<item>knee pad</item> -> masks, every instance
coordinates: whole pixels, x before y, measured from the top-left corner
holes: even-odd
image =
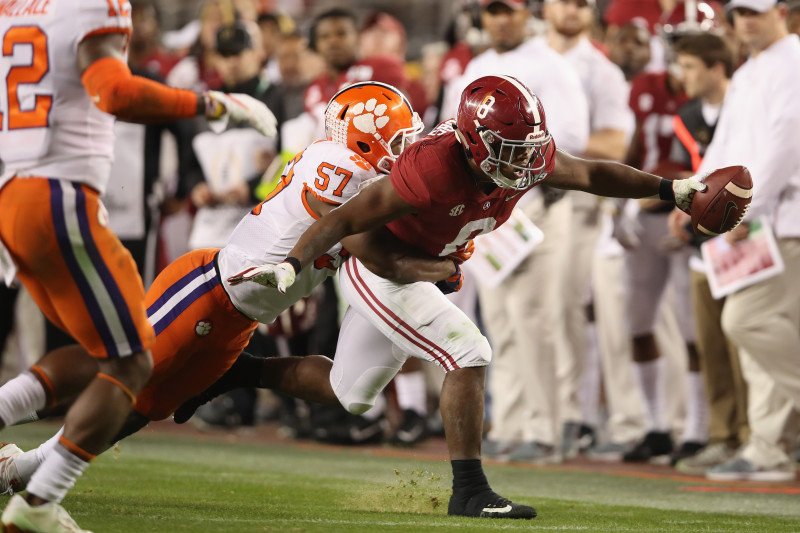
[[[330,377],[331,384],[336,396],[343,407],[352,414],[360,415],[370,409],[375,403],[377,397],[398,372],[399,368],[391,367],[374,367],[366,369],[357,376],[347,376],[344,371],[335,372],[336,365],[331,372]]]

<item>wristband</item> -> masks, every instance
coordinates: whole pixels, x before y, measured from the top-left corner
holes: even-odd
[[[299,274],[301,270],[301,264],[300,260],[294,257],[286,257],[283,262],[288,263],[292,266],[295,272],[295,275]]]
[[[672,184],[672,181],[662,178],[659,187],[659,197],[661,200],[675,202],[675,196]]]

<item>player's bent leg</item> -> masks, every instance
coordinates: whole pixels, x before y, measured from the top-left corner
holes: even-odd
[[[339,402],[348,412],[358,415],[365,413],[373,406],[382,391],[400,370],[408,356],[399,349],[395,349],[390,341],[383,333],[373,326],[369,319],[351,307],[347,310],[340,329],[336,353],[330,373],[330,386]]]
[[[102,452],[121,427],[130,411],[136,396],[144,387],[152,369],[152,360],[149,351],[118,359],[98,360],[100,371],[92,382],[78,398],[68,412],[66,416],[64,438],[92,455]]]
[[[328,405],[339,405],[339,401],[330,384],[330,375],[333,364],[331,359],[322,355],[310,355],[297,357],[276,357],[265,359],[263,363],[259,387],[272,389],[294,397],[310,402]]]
[[[532,507],[512,503],[495,493],[491,488],[482,469],[480,454],[483,423],[483,402],[485,367],[491,359],[491,348],[487,340],[465,314],[442,295],[434,285],[425,283],[401,285],[375,276],[355,259],[350,259],[340,271],[342,292],[351,306],[347,314],[362,317],[343,322],[331,377],[332,386],[347,410],[369,403],[399,369],[405,359],[410,355],[435,363],[447,371],[440,404],[453,468],[453,492],[447,514],[476,517],[533,518],[537,514]],[[375,329],[396,346],[388,357],[386,349],[356,350],[346,344],[357,346]],[[372,327],[358,327],[357,335],[348,331],[365,322]]]
[[[241,387],[250,387],[271,389],[306,401],[330,405],[339,405],[339,401],[330,385],[329,378],[332,362],[329,358],[321,355],[315,355],[292,357],[258,357],[243,351],[229,370],[204,392],[187,400],[174,411],[173,418],[176,423],[184,423],[189,420],[197,408],[222,394]]]
[[[440,403],[451,460],[453,472],[453,493],[449,502],[448,515],[488,518],[532,519],[538,515],[533,507],[515,503],[499,495],[492,490],[483,471],[480,458],[480,450],[483,420],[483,396],[485,377],[485,367],[470,367],[449,372],[445,378]]]
[[[27,371],[12,379],[0,388],[0,428],[18,423],[46,417],[57,411],[58,407],[69,406],[94,377],[98,369],[96,361],[78,344],[57,349],[45,355]]]
[[[102,452],[122,425],[138,392],[146,383],[152,367],[152,361],[149,351],[137,353],[121,359],[99,360],[100,372],[76,401],[67,414],[63,435],[59,438],[58,445],[53,448],[33,475],[28,486],[27,503],[33,506],[56,504],[60,502],[97,453]]]

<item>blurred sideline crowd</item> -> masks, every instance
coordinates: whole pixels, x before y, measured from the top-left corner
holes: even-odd
[[[661,0],[463,0],[452,2],[446,32],[427,37],[415,58],[408,57],[409,31],[395,13],[352,11],[343,4],[305,2],[300,16],[264,0],[210,0],[198,2],[197,19],[167,34],[162,27],[159,0],[131,0],[133,24],[127,59],[133,72],[177,87],[248,94],[263,101],[279,119],[279,136],[269,140],[244,127],[215,135],[202,121],[186,120],[154,127],[116,121],[115,161],[105,202],[113,230],[134,255],[147,288],[161,268],[191,249],[223,247],[236,223],[274,188],[286,163],[314,140],[324,138],[324,108],[341,86],[370,78],[404,91],[429,130],[454,115],[461,91],[472,79],[489,74],[509,74],[526,84],[542,99],[557,147],[576,156],[616,160],[672,180],[727,165],[723,151],[753,145],[765,162],[751,169],[755,184],[754,204],[743,230],[727,238],[728,246],[740,245],[762,228],[770,229],[786,270],[716,299],[688,215],[659,200],[617,202],[539,186],[520,203],[523,213],[545,233],[544,241],[497,286],[482,286],[468,273],[464,288],[450,297],[481,326],[494,348],[488,378],[484,457],[552,465],[582,455],[594,460],[667,463],[686,473],[723,480],[786,481],[796,480],[800,398],[800,291],[791,281],[800,257],[800,196],[800,106],[793,95],[800,81],[800,2]],[[205,426],[246,428],[264,420],[278,420],[286,437],[349,444],[378,443],[410,447],[442,431],[436,402],[444,372],[411,358],[376,406],[361,417],[252,389],[236,390],[200,408],[192,421]],[[255,333],[247,352],[266,357],[313,354],[333,356],[342,309],[333,277],[319,290]],[[73,342],[43,318],[23,289],[0,288],[0,341],[4,381],[52,349]]]

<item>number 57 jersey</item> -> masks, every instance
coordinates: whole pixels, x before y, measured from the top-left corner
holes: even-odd
[[[301,271],[293,285],[283,294],[273,288],[267,288],[252,282],[230,285],[227,279],[254,266],[282,261],[307,229],[319,218],[309,205],[307,198],[312,196],[321,201],[337,206],[356,194],[361,183],[378,175],[366,160],[343,145],[330,141],[318,141],[293,158],[286,166],[278,186],[249,214],[242,219],[231,235],[227,245],[219,253],[218,263],[223,284],[234,306],[248,317],[263,323],[270,323],[284,310],[309,293],[327,277],[334,274],[343,261],[342,247],[338,244]]]
[[[68,179],[86,184],[103,194],[108,179],[113,155],[113,129],[114,117],[101,111],[92,101],[82,85],[76,59],[78,45],[89,36],[113,33],[129,35],[131,27],[130,4],[127,0],[18,0],[0,2],[0,39],[3,43],[0,60],[0,112],[0,155],[6,168],[0,179],[0,188],[14,175]]]

